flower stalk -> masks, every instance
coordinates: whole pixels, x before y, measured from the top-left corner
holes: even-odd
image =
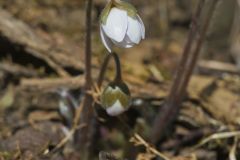
[[[117,82],[121,82],[122,80],[121,70],[121,66],[120,61],[116,53],[113,53],[112,56],[114,58],[116,69],[115,77],[114,81]]]
[[[210,21],[214,12],[216,5],[219,0],[212,0],[210,8],[208,11],[208,17],[204,18],[203,27],[200,31],[199,37],[196,38],[197,34],[199,30],[199,26],[198,22],[200,19],[205,0],[200,0],[198,5],[197,10],[192,20],[191,27],[186,45],[185,46],[183,53],[173,84],[171,88],[170,93],[162,109],[157,116],[154,123],[152,135],[152,141],[156,144],[164,136],[164,132],[171,124],[176,118],[179,112],[181,103],[185,95],[186,91],[189,81],[194,69],[204,40],[209,26]],[[192,50],[194,39],[196,39],[196,45],[192,52]]]
[[[104,63],[103,61],[99,74],[98,78],[98,82],[97,83],[99,88],[101,88],[104,78],[105,74],[106,73],[110,58],[112,57],[114,59],[116,71],[114,81],[122,81],[121,68],[120,60],[119,59],[118,55],[114,52],[110,54],[107,54],[104,59]]]
[[[93,0],[87,0],[85,24],[86,24],[86,28],[85,49],[85,97],[83,103],[83,108],[79,121],[80,124],[87,124],[87,126],[83,127],[80,129],[76,131],[74,138],[75,138],[76,146],[80,151],[81,156],[83,160],[91,159],[92,142],[94,133],[94,127],[95,119],[93,109],[93,96],[87,93],[92,89],[92,82],[91,65],[92,53],[91,49],[92,45],[91,46],[92,24],[92,6]]]

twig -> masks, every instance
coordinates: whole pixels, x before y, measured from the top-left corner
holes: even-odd
[[[208,14],[207,13],[208,17],[205,20],[203,24],[203,28],[201,31],[196,43],[196,46],[192,53],[191,50],[193,43],[194,38],[196,35],[198,30],[198,26],[197,22],[199,21],[202,10],[204,4],[204,0],[200,0],[195,14],[193,17],[191,27],[186,45],[185,46],[179,67],[178,68],[177,73],[175,78],[169,95],[165,104],[163,108],[156,118],[154,123],[154,127],[152,135],[152,139],[153,143],[159,142],[157,141],[162,138],[163,134],[163,133],[166,129],[176,117],[179,111],[181,102],[185,94],[188,83],[191,76],[200,52],[200,50],[208,28],[210,20],[212,17],[216,5],[218,1],[219,0],[213,0],[210,7]]]
[[[38,73],[34,70],[30,68],[25,67],[11,62],[1,62],[0,66],[0,70],[11,74],[15,76],[24,77],[35,77],[43,75],[40,73]]]
[[[22,79],[20,82],[20,84],[19,89],[40,91],[43,92],[54,91],[60,87],[62,88],[66,87],[67,88],[78,88],[84,85],[84,80],[82,76],[77,76],[79,77],[60,78],[49,78],[39,79],[35,78],[31,79]]]
[[[206,60],[201,60],[198,64],[198,71],[203,74],[222,75],[220,74],[226,73],[236,75],[240,75],[240,70],[236,67],[238,66],[228,63],[215,61],[213,60],[208,61]]]

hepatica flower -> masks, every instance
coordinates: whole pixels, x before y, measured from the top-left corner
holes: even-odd
[[[101,103],[104,108],[110,116],[116,116],[122,113],[128,109],[130,105],[131,101],[130,91],[129,90],[127,86],[124,82],[111,82],[104,90],[102,94],[101,95]]]
[[[100,21],[100,31],[102,42],[109,52],[111,52],[113,44],[114,44],[119,47],[124,48],[130,48],[134,46],[135,44],[139,44],[140,40],[145,38],[145,28],[143,23],[134,6],[133,6],[129,3],[119,0],[111,0],[106,6],[102,12],[101,14]]]

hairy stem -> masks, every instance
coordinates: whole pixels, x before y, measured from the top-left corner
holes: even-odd
[[[91,36],[92,32],[91,34],[92,18],[91,14],[92,8],[92,0],[88,0],[87,4],[86,15],[86,42],[85,46],[86,44],[85,53],[85,69],[86,71],[85,76],[86,74],[85,79],[86,81],[85,86],[87,90],[91,89],[92,82],[91,69]]]
[[[110,57],[111,59],[111,54],[107,54],[104,59],[103,63],[102,63],[98,78],[97,84],[99,88],[101,87],[104,80],[104,77],[109,63]]]
[[[92,0],[88,0],[87,2],[86,15],[86,27],[85,56],[85,98],[83,104],[83,108],[82,113],[80,119],[80,123],[86,125],[86,126],[78,130],[75,135],[76,141],[74,142],[78,143],[76,145],[77,147],[80,151],[81,156],[83,160],[88,159],[92,154],[91,155],[92,144],[92,140],[94,133],[94,125],[95,121],[93,109],[93,97],[87,92],[91,90],[92,86],[91,64],[91,58],[92,54],[91,47],[91,38],[92,18]]]
[[[116,69],[115,77],[114,81],[116,82],[117,81],[122,81],[121,70],[121,66],[119,58],[117,54],[116,53],[112,53],[112,57],[114,58]]]
[[[107,54],[105,58],[104,57],[104,62],[102,64],[98,78],[98,82],[97,83],[99,88],[100,88],[103,82],[104,78],[109,62],[110,58],[112,57],[114,59],[116,70],[114,81],[122,81],[121,71],[121,67],[119,58],[117,54],[118,53],[112,52],[114,53]]]
[[[194,15],[192,19],[191,28],[188,37],[179,66],[172,86],[170,92],[170,93],[163,108],[156,118],[154,124],[152,136],[153,143],[155,143],[159,141],[162,137],[164,133],[164,132],[175,119],[180,109],[180,105],[182,100],[185,95],[186,89],[188,85],[191,76],[200,52],[204,38],[205,38],[210,21],[216,6],[218,0],[212,0],[212,2],[209,10],[208,11],[208,17],[204,19],[203,26],[201,30],[200,34],[196,41],[196,45],[192,53],[191,50],[193,46],[193,42],[199,30],[198,25],[198,21],[199,22],[202,10],[204,4],[204,0],[200,0],[195,14]]]

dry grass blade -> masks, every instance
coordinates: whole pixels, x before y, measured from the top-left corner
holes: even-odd
[[[233,146],[231,148],[229,155],[229,160],[237,160],[236,155],[236,151],[238,142],[238,138],[236,137],[235,137]]]
[[[59,142],[53,150],[53,152],[59,149],[65,145],[73,136],[76,130],[77,130],[85,126],[85,125],[78,126],[78,123],[80,119],[84,104],[83,106],[83,103],[81,103],[79,107],[77,109],[74,120],[73,121],[73,126],[70,130],[68,134]]]
[[[135,133],[134,136],[130,139],[130,143],[131,142],[135,143],[136,146],[143,145],[146,149],[147,150],[155,154],[155,155],[160,157],[165,160],[170,160],[170,159],[153,147],[142,138],[139,134]]]
[[[213,140],[222,139],[230,138],[235,137],[239,137],[240,135],[240,131],[234,131],[232,132],[227,132],[219,133],[215,133],[204,139],[198,144],[194,147],[194,149],[198,148],[209,142]]]

